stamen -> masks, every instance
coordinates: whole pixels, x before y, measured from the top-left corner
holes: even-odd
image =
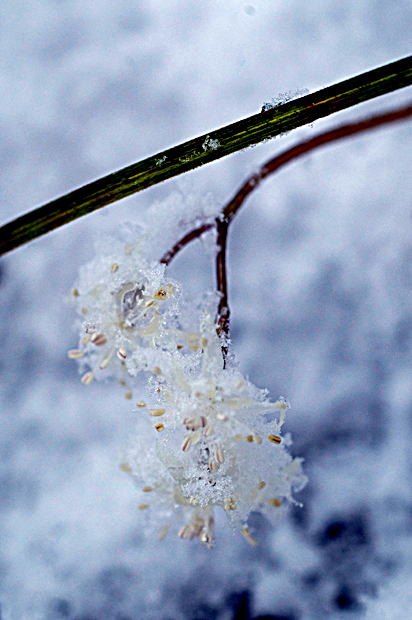
[[[166,299],[172,295],[174,291],[174,286],[170,284],[167,285],[168,290],[167,291],[165,286],[161,288],[155,293],[153,297],[158,300],[162,300]]]
[[[145,503],[142,503],[138,505],[138,509],[141,510],[146,510],[149,506],[149,505]]]
[[[235,443],[239,443],[245,441],[246,439],[246,437],[244,435],[240,434],[236,434],[233,438],[233,442]]]
[[[162,373],[161,369],[158,367],[156,366],[151,369],[151,372],[156,375],[161,375]]]
[[[163,431],[165,427],[164,426],[161,422],[157,423],[153,425],[155,429],[159,432]]]
[[[246,539],[252,546],[256,546],[257,545],[257,541],[251,534],[249,528],[245,527],[241,529],[241,532]]]
[[[80,340],[81,344],[88,344],[91,340],[91,335],[89,334],[87,335]]]
[[[118,352],[117,350],[117,355],[120,360],[125,360],[127,356],[127,353],[123,348],[119,348]]]
[[[142,492],[150,492],[154,489],[150,486],[144,486],[142,490],[144,491]]]
[[[282,505],[282,504],[281,500],[277,498],[275,498],[267,500],[267,503],[273,507],[278,508]]]
[[[70,359],[79,359],[84,356],[84,355],[83,351],[79,350],[69,350],[67,354]]]
[[[181,448],[184,452],[188,452],[192,444],[192,439],[189,437],[187,437],[183,442]]]
[[[224,501],[223,507],[225,511],[233,511],[236,509],[237,505],[235,499],[232,497],[227,497],[229,498],[225,498]]]
[[[156,417],[162,416],[166,411],[165,409],[157,409],[155,410],[151,410],[150,413],[151,416]]]
[[[248,435],[246,438],[249,443],[252,443],[253,441],[253,437],[252,435]]]
[[[77,288],[73,288],[72,290],[71,288],[71,291],[74,297],[76,297],[76,298],[80,296],[80,294]]]
[[[196,430],[194,429],[194,425],[195,421],[194,418],[188,417],[183,420],[183,424],[185,425],[187,430]]]
[[[269,435],[268,438],[268,440],[272,443],[279,445],[280,444],[282,440],[281,437],[280,437],[276,435]]]
[[[163,540],[166,535],[168,531],[168,527],[166,526],[165,526],[160,529],[158,537],[160,539],[158,540]]]
[[[222,464],[224,461],[224,454],[221,446],[219,445],[217,445],[215,455],[216,461],[220,464]]]
[[[123,461],[120,465],[120,469],[124,472],[130,474],[132,473],[132,469],[130,465],[128,463],[124,462]]]
[[[92,334],[91,338],[91,342],[95,344],[97,346],[103,346],[107,341],[103,333],[96,332]]]
[[[190,537],[191,529],[190,525],[186,525],[178,532],[178,536],[183,539],[187,539]]]
[[[267,484],[263,481],[262,480],[259,484],[258,482],[257,489],[262,490],[266,485]]]
[[[193,433],[191,437],[192,443],[192,445],[196,444],[200,439],[201,435],[201,433],[198,429],[197,431]]]
[[[117,272],[119,268],[118,264],[117,263],[113,263],[111,266],[111,273],[113,273],[113,274]]]
[[[253,443],[257,444],[257,445],[261,444],[261,438],[257,435],[253,435]]]
[[[109,365],[110,361],[110,357],[108,357],[104,359],[100,365],[100,369],[102,370],[106,368]]]
[[[131,390],[127,390],[125,394],[125,399],[129,400],[132,399],[132,392]]]
[[[205,544],[210,548],[211,544],[213,540],[211,535],[206,531],[203,531],[200,537],[201,542]]]
[[[82,314],[84,314],[84,315],[88,313],[88,309],[84,307],[81,309]]]
[[[214,429],[213,425],[210,424],[205,427],[203,432],[205,436],[209,436],[213,433]]]
[[[81,382],[85,385],[90,385],[94,378],[94,374],[92,371],[87,373],[81,378]]]
[[[145,402],[141,400],[142,401],[140,401],[136,403],[136,407],[141,408],[143,408],[147,406]]]

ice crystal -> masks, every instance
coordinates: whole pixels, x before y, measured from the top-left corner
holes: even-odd
[[[201,147],[205,150],[203,151],[212,150],[216,150],[220,145],[219,141],[217,139],[213,139],[208,135],[207,135]]]
[[[297,89],[293,91],[289,91],[285,93],[279,93],[276,98],[272,98],[271,102],[264,103],[262,107],[261,112],[265,112],[288,102],[294,100],[310,93],[308,89]]]

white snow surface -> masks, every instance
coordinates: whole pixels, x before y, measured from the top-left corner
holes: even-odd
[[[401,123],[324,148],[286,167],[254,192],[231,227],[229,242],[229,291],[233,347],[242,372],[276,399],[282,393],[292,405],[283,429],[293,437],[292,455],[304,457],[309,483],[296,499],[303,502],[273,528],[256,514],[250,530],[259,543],[255,548],[225,527],[225,515],[217,515],[217,547],[210,551],[197,543],[166,536],[162,542],[147,536],[149,514],[137,510],[139,499],[132,481],[118,466],[137,421],[131,405],[148,395],[135,393],[131,404],[116,384],[101,382],[85,387],[66,351],[77,346],[74,309],[66,302],[81,265],[92,259],[97,235],[113,234],[124,221],[143,226],[156,260],[193,226],[215,215],[246,178],[275,153],[322,130],[411,100],[411,88],[386,96],[215,163],[131,197],[35,241],[1,259],[0,612],[1,620],[212,619],[279,617],[290,620],[350,618],[406,618],[409,612],[412,567],[411,434],[412,408],[412,282],[411,123]],[[1,220],[5,221],[121,167],[260,111],[262,103],[284,93],[306,88],[313,91],[409,54],[412,7],[407,1],[364,0],[298,2],[151,0],[145,2],[57,0],[3,0],[0,9]],[[169,270],[193,298],[214,287],[214,237],[211,233],[180,253]]]

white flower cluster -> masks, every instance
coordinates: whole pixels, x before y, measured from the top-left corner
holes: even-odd
[[[151,515],[148,526],[161,528],[157,535],[162,539],[168,530],[175,528],[182,539],[198,538],[209,547],[213,547],[214,507],[221,507],[226,513],[232,526],[240,531],[252,545],[256,543],[246,522],[252,511],[260,511],[271,520],[276,519],[289,502],[294,502],[291,492],[300,490],[307,481],[301,469],[301,459],[291,457],[286,448],[291,442],[289,437],[282,438],[281,430],[289,404],[282,397],[273,403],[268,400],[266,391],[257,388],[244,378],[232,359],[224,361],[222,346],[214,321],[206,309],[198,309],[197,331],[186,331],[179,296],[179,286],[166,276],[164,265],[147,263],[139,246],[111,243],[112,253],[97,258],[81,269],[79,283],[72,291],[79,313],[83,318],[82,332],[79,348],[69,351],[69,358],[80,359],[84,385],[110,374],[118,378],[126,388],[126,397],[131,398],[130,381],[143,371],[149,374],[148,385],[151,403],[137,402],[139,427],[121,467],[134,478],[141,490],[142,501],[137,508]]]

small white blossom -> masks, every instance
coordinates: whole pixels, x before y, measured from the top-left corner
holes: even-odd
[[[205,346],[195,354],[175,355],[169,364],[167,377],[162,380],[162,388],[152,393],[157,399],[156,412],[161,411],[162,433],[156,436],[157,445],[155,465],[157,476],[160,461],[161,471],[168,472],[169,478],[163,474],[161,483],[154,481],[153,486],[164,499],[168,496],[176,509],[176,492],[181,500],[177,505],[196,508],[185,527],[179,535],[183,538],[201,538],[204,531],[201,527],[197,535],[195,525],[202,519],[204,528],[207,521],[205,514],[212,515],[214,507],[220,507],[225,511],[232,525],[244,533],[251,511],[262,511],[271,521],[276,519],[283,504],[293,501],[292,492],[300,490],[306,481],[301,469],[301,460],[292,458],[285,447],[290,441],[283,441],[279,434],[289,405],[282,397],[273,404],[267,400],[265,391],[258,389],[243,377],[236,367],[223,368],[221,344],[210,316],[204,316],[198,336]],[[129,460],[133,474],[140,478],[141,460],[146,458],[139,433]],[[212,544],[212,533],[204,538],[208,545]],[[145,482],[151,476],[147,472]],[[165,489],[169,480],[169,492]]]
[[[156,353],[157,341],[164,339],[166,333],[164,307],[168,307],[172,315],[177,291],[177,285],[164,277],[164,265],[157,263],[149,264],[144,258],[140,244],[124,244],[112,239],[108,250],[80,269],[79,281],[73,291],[74,303],[82,319],[79,348],[68,352],[69,358],[80,360],[82,370],[90,369],[97,379],[111,375],[124,379],[127,360],[137,352],[141,367],[148,368],[155,366],[159,357]]]

